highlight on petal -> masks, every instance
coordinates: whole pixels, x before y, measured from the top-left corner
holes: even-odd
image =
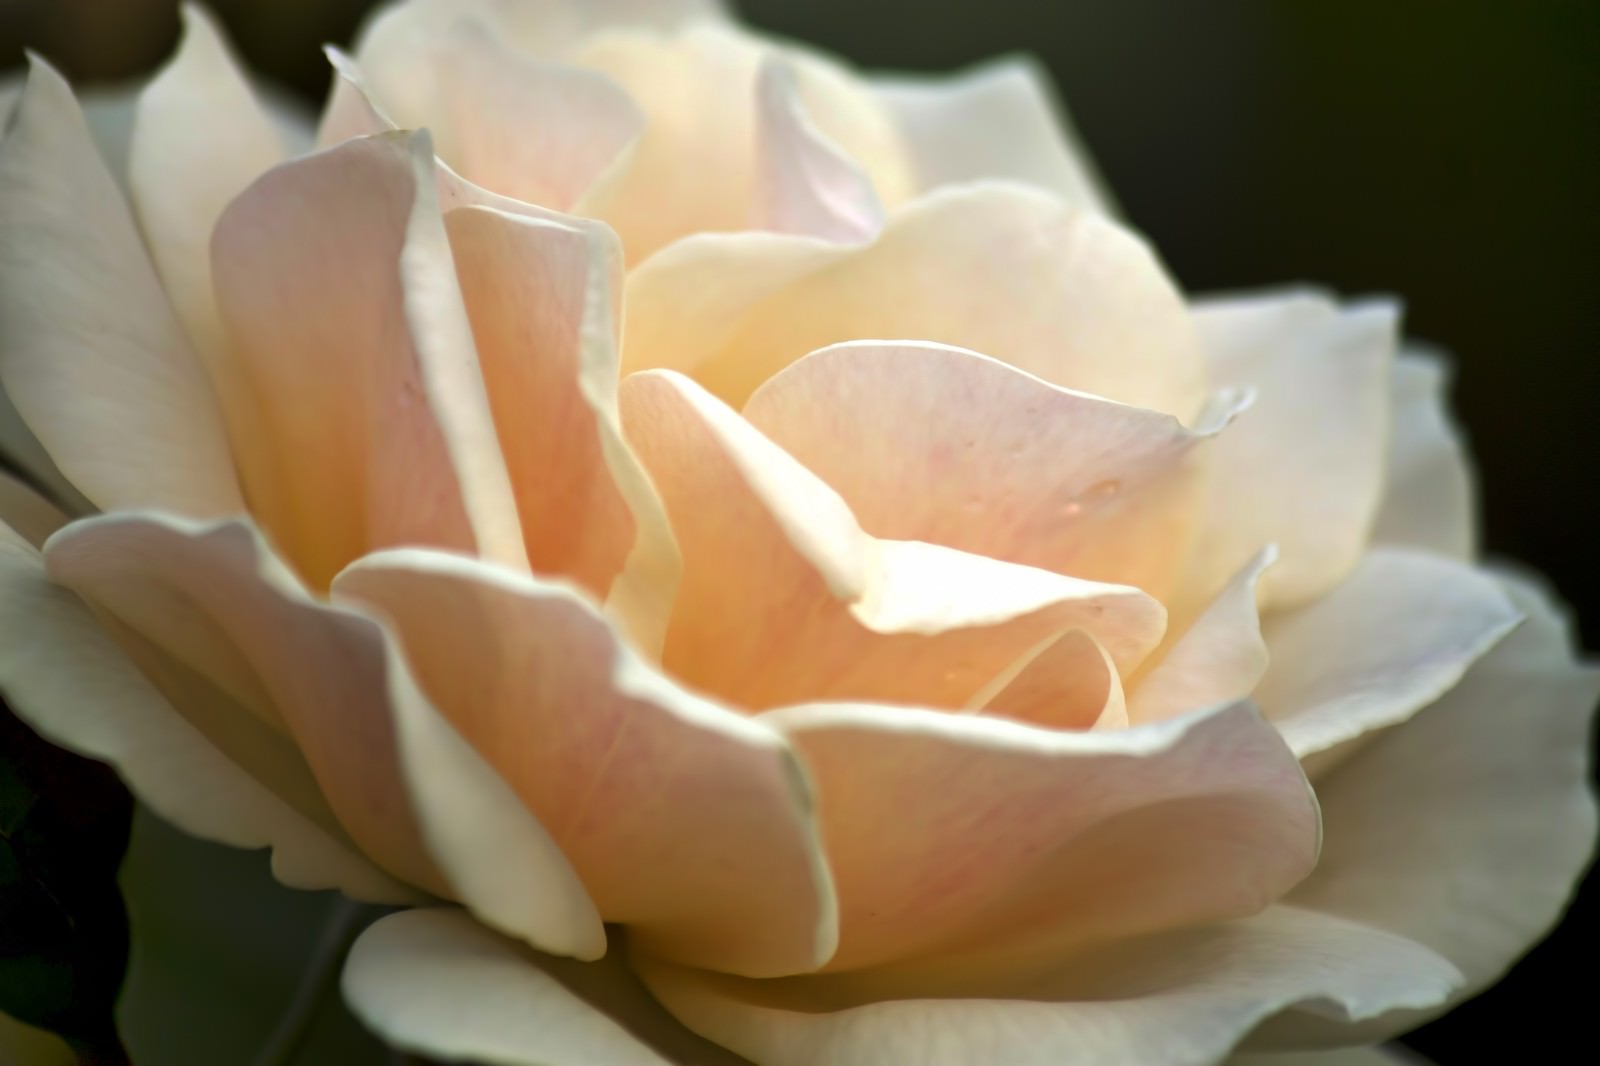
[[[1380,736],[1318,782],[1327,828],[1327,844],[1316,872],[1294,893],[1297,904],[1408,936],[1450,959],[1467,976],[1463,997],[1490,985],[1557,921],[1596,845],[1596,807],[1589,780],[1591,727],[1600,693],[1600,669],[1577,657],[1571,623],[1550,593],[1521,578],[1502,578],[1506,594],[1528,620],[1480,660],[1437,702],[1403,725]],[[1412,1015],[1402,1028],[1425,1020]]]
[[[1159,640],[1165,615],[1159,603],[1132,587],[1085,581],[921,542],[878,540],[865,534],[838,495],[734,412],[687,378],[668,372],[647,372],[625,378],[620,396],[625,428],[661,493],[683,553],[684,574],[662,661],[673,675],[749,709],[820,699],[885,700],[958,709],[1026,652],[1073,629],[1084,629],[1102,643],[1120,668],[1132,669]]]
[[[1133,683],[1127,717],[1135,723],[1164,720],[1203,707],[1249,696],[1268,670],[1269,652],[1262,635],[1257,607],[1257,587],[1262,576],[1277,559],[1277,548],[1269,546],[1243,567],[1191,623],[1179,632],[1169,631],[1162,648],[1152,653],[1147,671]]]
[[[1037,185],[1062,197],[1066,202],[1112,216],[1118,212],[1050,83],[1049,74],[1030,56],[1010,56],[986,62],[953,77],[888,76],[875,79],[874,88],[892,110],[907,141],[920,190],[989,178],[1009,179]]]
[[[482,553],[512,566],[525,565],[521,529],[439,211],[433,157],[426,135],[390,134],[356,140],[273,169],[233,202],[219,221],[212,246],[218,303],[241,374],[260,406],[264,433],[253,445],[269,453],[274,477],[250,485],[252,509],[308,584],[322,588],[351,558],[391,544],[429,544]]]
[[[1372,534],[1373,543],[1425,549],[1465,562],[1476,558],[1478,527],[1475,483],[1461,430],[1454,424],[1448,410],[1449,367],[1442,355],[1413,346],[1401,352],[1394,365],[1391,382],[1393,418],[1383,496]]]
[[[1015,972],[979,974],[957,966],[932,988],[925,972],[845,974],[757,983],[684,969],[641,957],[635,962],[652,993],[688,1027],[764,1066],[875,1066],[906,1061],[928,1066],[1005,1063],[1011,1066],[1098,1066],[1109,1063],[1209,1066],[1221,1060],[1253,1027],[1278,1012],[1300,1004],[1331,1018],[1364,1019],[1395,1009],[1437,1005],[1460,981],[1448,962],[1418,944],[1372,928],[1292,907],[1277,906],[1248,919],[1146,937]]]
[[[262,718],[282,724],[342,827],[374,861],[401,880],[436,893],[449,891],[423,844],[397,761],[383,634],[371,620],[312,600],[251,526],[237,520],[203,524],[150,512],[128,512],[81,520],[55,534],[45,547],[45,563],[50,579],[79,594],[177,664],[191,682],[208,685],[248,707],[266,705]],[[249,755],[253,741],[235,747]]]
[[[1476,569],[1421,552],[1382,548],[1369,551],[1353,574],[1323,598],[1296,611],[1273,614],[1262,628],[1271,663],[1253,696],[1300,757],[1321,752],[1373,730],[1399,723],[1452,688],[1471,665],[1509,633],[1522,617],[1490,576]]]
[[[867,705],[823,704],[780,709],[760,716],[795,745],[815,783],[824,842],[840,899],[840,944],[828,970],[857,969],[937,952],[1057,952],[1095,942],[1259,911],[1304,877],[1315,861],[1318,839],[1316,803],[1296,761],[1269,724],[1245,704],[1141,729],[1085,733],[1054,732],[986,717]]]
[[[832,888],[812,819],[809,789],[793,755],[773,731],[676,687],[626,646],[596,608],[570,588],[443,553],[401,549],[364,558],[338,577],[334,593],[363,603],[391,620],[422,689],[474,749],[498,771],[564,851],[606,921],[626,924],[639,943],[658,953],[726,971],[768,976],[812,970],[832,954],[836,932]]]
[[[1129,725],[1125,694],[1115,662],[1095,638],[1083,630],[1072,630],[1041,649],[1031,651],[1011,669],[996,679],[971,702],[982,712],[1053,729],[1122,729]]]
[[[1062,388],[977,353],[928,342],[853,341],[830,346],[800,358],[764,383],[744,405],[746,418],[845,498],[864,528],[876,536],[922,540],[1082,578],[1135,585],[1160,596],[1181,566],[1201,512],[1204,466],[1196,452],[1218,425],[1187,429],[1174,417]],[[1229,408],[1215,422],[1233,417]]]
[[[688,374],[728,403],[740,407],[761,383],[809,352],[846,340],[911,337],[974,350],[1060,386],[1191,419],[1204,400],[1204,374],[1190,313],[1145,242],[1098,214],[1064,205],[1048,195],[1020,186],[985,184],[939,190],[893,213],[875,242],[865,247],[835,246],[811,239],[766,233],[701,234],[682,241],[631,271],[627,284],[624,371],[668,367]]]
[[[205,518],[243,509],[216,397],[167,301],[121,193],[101,162],[69,86],[53,68],[34,58],[26,88],[0,145],[0,382],[14,407],[63,475],[97,506],[107,508],[155,506]]]
[[[529,563],[540,574],[566,576],[607,604],[643,649],[660,651],[680,567],[674,538],[661,503],[639,461],[623,438],[617,405],[618,343],[615,306],[620,294],[621,254],[614,235],[602,226],[573,219],[527,217],[490,207],[465,207],[448,212],[446,224],[522,526]]]
[[[256,723],[242,707],[227,708],[219,690],[192,684],[186,693],[199,697],[178,707],[133,664],[107,628],[76,595],[47,579],[37,550],[9,530],[0,527],[0,684],[12,709],[49,740],[85,755],[112,763],[149,807],[190,833],[242,848],[272,847],[273,873],[284,883],[299,888],[338,888],[354,898],[393,903],[414,902],[417,896],[369,863],[336,826],[318,815],[319,797],[305,794],[303,765],[297,770],[292,746]],[[218,746],[213,738],[233,738],[232,753]],[[299,790],[298,804],[280,794]]]
[[[868,176],[814,125],[800,100],[793,70],[780,60],[769,59],[763,62],[757,77],[757,187],[752,228],[815,237],[839,243],[858,243],[872,239],[883,226],[883,208]]]
[[[419,908],[384,917],[364,931],[352,949],[341,978],[344,997],[358,1017],[392,1046],[432,1058],[523,1066],[663,1066],[689,1062],[699,1066],[738,1066],[742,1061],[687,1031],[662,1010],[628,970],[621,952],[612,952],[604,962],[582,964],[532,952],[483,928],[458,911]]]
[[[1207,598],[1267,543],[1279,546],[1280,559],[1262,578],[1260,593],[1263,610],[1305,603],[1326,591],[1353,569],[1369,537],[1382,493],[1385,442],[1390,419],[1389,381],[1397,331],[1398,309],[1379,302],[1341,307],[1323,295],[1292,291],[1204,302],[1195,310],[1213,385],[1254,388],[1257,401],[1216,443],[1206,529],[1190,580],[1194,597]]]

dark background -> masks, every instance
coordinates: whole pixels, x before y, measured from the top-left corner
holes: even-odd
[[[1030,50],[1046,61],[1127,217],[1150,237],[1190,292],[1314,280],[1351,295],[1384,292],[1404,295],[1409,332],[1449,348],[1457,360],[1456,404],[1481,468],[1487,549],[1544,571],[1580,613],[1586,647],[1600,647],[1600,476],[1594,423],[1600,384],[1600,4],[1590,0],[1279,0],[949,0],[737,0],[748,22],[815,43],[869,67],[944,70],[1004,52]],[[1589,1043],[1592,990],[1574,975],[1588,973],[1600,900],[1591,884],[1558,932],[1494,989],[1408,1039],[1443,1066],[1473,1062],[1508,1038],[1530,1062]],[[24,43],[44,53],[79,82],[133,77],[161,62],[177,39],[175,0],[0,0],[0,68],[20,61]],[[310,99],[321,97],[329,78],[317,45],[349,40],[369,0],[210,0],[254,70]]]

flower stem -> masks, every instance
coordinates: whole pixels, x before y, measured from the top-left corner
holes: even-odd
[[[318,1010],[327,993],[336,981],[341,963],[361,926],[366,906],[337,895],[330,905],[328,913],[295,992],[279,1022],[254,1060],[253,1066],[287,1066],[294,1058],[310,1030]]]

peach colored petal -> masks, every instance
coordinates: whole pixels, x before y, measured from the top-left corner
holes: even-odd
[[[1114,203],[1052,87],[1049,73],[1032,56],[1020,55],[989,61],[954,76],[894,76],[875,79],[874,88],[894,113],[911,152],[919,189],[989,178],[1009,179],[1039,185],[1071,203],[1106,214],[1115,214]]]
[[[250,735],[250,713],[236,707],[231,713],[215,692],[194,688],[173,695],[210,696],[179,707],[137,668],[81,599],[47,579],[37,550],[7,529],[0,528],[0,676],[10,707],[51,741],[114,765],[147,805],[190,833],[240,847],[271,847],[273,874],[286,885],[315,889],[335,887],[356,898],[388,903],[415,902],[416,895],[367,862],[337,827],[326,823],[303,788],[304,767],[295,768],[293,749],[258,724]],[[237,741],[229,753],[216,740]]]
[[[1025,652],[1072,629],[1086,629],[1104,644],[1119,666],[1132,668],[1159,639],[1165,616],[1159,604],[1133,588],[1084,581],[920,542],[877,540],[863,533],[843,500],[737,414],[683,376],[658,370],[624,379],[620,401],[626,429],[661,492],[684,556],[684,574],[662,661],[674,675],[746,707],[759,708],[812,699],[879,699],[958,709]]]
[[[349,560],[375,547],[416,542],[477,551],[512,565],[526,565],[520,526],[438,208],[432,151],[425,135],[390,134],[356,140],[272,170],[230,205],[217,226],[212,250],[218,300],[242,376],[261,407],[266,437],[257,445],[273,453],[279,477],[250,488],[253,511],[309,584],[323,587]]]
[[[1592,785],[1592,726],[1600,691],[1600,669],[1579,657],[1571,621],[1549,592],[1522,578],[1504,578],[1505,591],[1528,620],[1471,668],[1449,692],[1410,721],[1379,737],[1318,783],[1328,827],[1326,851],[1316,872],[1294,893],[1297,904],[1412,938],[1450,959],[1467,977],[1459,998],[1475,994],[1493,982],[1558,921],[1595,849],[1596,808]],[[1361,1038],[1379,1040],[1426,1019],[1414,1013]]]
[[[1318,293],[1290,292],[1203,302],[1196,311],[1212,384],[1255,389],[1257,401],[1215,445],[1207,525],[1189,578],[1190,596],[1206,600],[1266,544],[1277,544],[1281,558],[1262,578],[1260,593],[1263,610],[1307,602],[1333,586],[1354,567],[1369,536],[1380,499],[1389,411],[1389,374],[1397,338],[1397,309],[1381,302],[1344,308]]]
[[[1271,663],[1254,696],[1300,757],[1322,752],[1374,730],[1399,723],[1455,686],[1465,671],[1516,626],[1521,617],[1490,576],[1465,565],[1414,550],[1381,548],[1369,551],[1355,571],[1330,593],[1299,610],[1273,614],[1262,627]]]
[[[250,526],[238,521],[201,524],[153,513],[130,512],[81,520],[54,535],[45,548],[46,567],[51,579],[78,593],[193,672],[214,681],[219,644],[231,645],[234,668],[247,671],[292,735],[340,823],[367,855],[400,879],[438,893],[444,890],[442,879],[423,846],[396,759],[382,632],[370,620],[314,602]]]
[[[780,709],[759,718],[788,736],[815,781],[824,839],[840,899],[840,946],[828,969],[856,969],[932,952],[1024,947],[1031,953],[1256,912],[1310,872],[1318,846],[1317,806],[1298,764],[1268,723],[1244,704],[1140,729],[1087,733],[1057,733],[990,718],[888,707],[834,704]]]
[[[765,1066],[966,1066],[979,1062],[1016,1066],[1214,1066],[1261,1021],[1298,1004],[1337,1019],[1365,1019],[1394,1009],[1438,1004],[1461,978],[1449,963],[1420,945],[1370,927],[1280,905],[1250,919],[1148,937],[1085,954],[1046,971],[1009,979],[959,973],[945,990],[927,991],[927,982],[866,973],[757,983],[674,967],[643,958],[635,962],[652,993],[690,1028]]]
[[[1178,716],[1193,710],[1250,695],[1268,670],[1269,651],[1262,637],[1257,607],[1257,588],[1262,576],[1277,559],[1277,548],[1268,546],[1243,567],[1187,627],[1177,632],[1169,631],[1161,648],[1151,655],[1146,671],[1132,684],[1127,717],[1134,722],[1158,721]]]
[[[1160,596],[1184,561],[1205,486],[1199,446],[1218,426],[1187,430],[1173,417],[1061,388],[974,352],[926,342],[858,341],[830,346],[802,357],[762,385],[745,404],[745,417],[844,497],[864,527],[875,536],[922,540],[1088,579],[1136,585]]]
[[[1128,724],[1126,701],[1119,673],[1108,652],[1084,630],[1072,630],[1026,658],[991,684],[999,689],[991,696],[982,695],[974,701],[985,715],[996,715],[1049,728],[1076,730],[1125,728]]]
[[[370,555],[339,576],[336,593],[366,603],[392,620],[424,691],[477,751],[497,769],[564,850],[607,921],[628,924],[639,941],[668,956],[737,973],[766,976],[810,970],[832,955],[835,933],[832,888],[811,820],[809,790],[788,748],[774,732],[677,688],[630,650],[589,602],[569,588],[443,553],[408,550]]]
[[[1391,383],[1393,419],[1383,497],[1372,534],[1373,543],[1421,548],[1464,561],[1471,561],[1479,554],[1476,488],[1464,437],[1448,412],[1449,367],[1443,356],[1415,347],[1402,351],[1394,365]]]
[[[567,576],[610,605],[642,647],[660,649],[680,568],[676,547],[658,496],[623,438],[617,408],[617,342],[614,304],[620,291],[620,252],[614,235],[596,224],[525,217],[484,206],[449,211],[446,222],[519,512],[530,563],[538,573]]]
[[[199,517],[239,512],[243,506],[215,396],[161,288],[121,194],[99,158],[68,85],[55,70],[35,58],[24,94],[0,145],[0,380],[9,399],[62,474],[96,505],[106,508],[160,506]]]
[[[803,108],[793,69],[780,60],[770,58],[762,63],[757,77],[756,182],[752,228],[815,237],[842,243],[860,243],[875,237],[883,222],[883,208],[868,176],[815,126]]]
[[[771,233],[703,234],[682,241],[632,271],[627,284],[624,369],[671,368],[691,375],[722,399],[738,407],[766,380],[806,353],[838,342],[871,338],[910,338],[968,347],[1058,385],[1191,419],[1204,397],[1204,374],[1190,316],[1172,283],[1143,241],[1098,214],[1067,207],[1045,194],[1019,186],[988,184],[942,189],[893,213],[875,243],[857,248]]]

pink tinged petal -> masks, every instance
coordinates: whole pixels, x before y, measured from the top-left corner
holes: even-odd
[[[1203,502],[1203,444],[1216,425],[1187,429],[1171,416],[1064,389],[973,352],[925,342],[856,341],[835,345],[802,357],[762,385],[745,404],[745,417],[843,496],[865,528],[875,536],[924,540],[991,557],[1091,579],[1130,584],[1161,594],[1182,562]]]
[[[1374,543],[1425,549],[1465,562],[1477,555],[1476,489],[1464,438],[1448,412],[1449,368],[1443,357],[1425,350],[1411,349],[1402,352],[1394,365],[1391,382],[1393,419],[1383,497],[1372,535]]]
[[[691,1062],[698,1066],[739,1066],[743,1061],[690,1033],[663,1011],[629,971],[620,951],[611,953],[603,963],[582,964],[534,953],[477,925],[458,910],[416,909],[384,917],[364,931],[351,950],[342,978],[343,996],[358,1018],[392,1046],[432,1059],[492,1063],[502,1066],[666,1066]]]
[[[1277,558],[1277,549],[1269,546],[1243,567],[1183,631],[1168,634],[1163,647],[1152,654],[1148,670],[1134,683],[1128,711],[1129,720],[1137,723],[1169,719],[1205,706],[1250,696],[1268,670],[1269,657],[1257,609],[1257,591],[1260,580]]]
[[[367,603],[393,621],[422,688],[472,747],[493,765],[564,850],[606,921],[628,924],[639,942],[664,955],[732,972],[766,976],[812,970],[832,954],[835,934],[832,888],[811,817],[809,791],[791,752],[773,731],[679,689],[627,647],[600,613],[573,590],[455,556],[412,550],[368,556],[339,577],[335,592]]]
[[[861,531],[844,500],[734,412],[687,378],[667,372],[647,372],[624,379],[621,395],[625,426],[661,493],[683,552],[684,574],[662,661],[674,675],[746,707],[759,708],[812,699],[882,699],[958,709],[1028,650],[1073,629],[1085,629],[1102,642],[1120,667],[1132,667],[1158,642],[1165,615],[1158,602],[1130,587],[1084,581],[920,542],[876,540]]]
[[[450,211],[446,222],[524,532],[528,558],[536,572],[569,577],[612,608],[642,647],[660,649],[681,565],[666,514],[642,466],[623,438],[617,406],[617,346],[615,304],[620,292],[620,251],[610,231],[591,223],[522,217],[491,208],[471,207]]]
[[[1254,696],[1298,755],[1305,757],[1406,719],[1456,685],[1470,666],[1518,625],[1521,615],[1488,574],[1428,554],[1400,549],[1373,549],[1345,582],[1311,605],[1268,618],[1262,630],[1272,661]]]
[[[883,208],[868,176],[817,128],[807,115],[800,100],[793,70],[778,59],[763,61],[757,79],[757,187],[752,228],[815,237],[839,243],[857,243],[871,240],[883,226]]]
[[[891,215],[877,241],[865,247],[832,246],[812,239],[762,233],[704,234],[684,240],[630,272],[626,303],[624,371],[658,367],[685,372],[737,407],[763,382],[810,351],[851,339],[912,337],[976,350],[1051,383],[1189,419],[1205,398],[1203,373],[1194,326],[1179,294],[1143,241],[1098,214],[1074,209],[1032,189],[992,184],[940,190]]]
[[[897,77],[876,79],[875,89],[894,114],[909,146],[920,189],[989,178],[1009,179],[1041,186],[1073,204],[1106,214],[1116,214],[1114,204],[1054,91],[1048,73],[1031,57],[1019,56],[990,61],[954,77]]]
[[[1325,592],[1353,569],[1369,537],[1382,490],[1385,441],[1390,418],[1388,381],[1396,342],[1398,310],[1384,302],[1342,308],[1320,294],[1288,293],[1212,301],[1196,311],[1212,384],[1255,389],[1257,402],[1216,442],[1206,537],[1201,543],[1191,580],[1195,596],[1208,597],[1266,544],[1276,544],[1282,556],[1261,582],[1262,609],[1302,604]]]
[[[1557,922],[1595,848],[1596,808],[1590,784],[1590,733],[1600,687],[1600,670],[1576,657],[1570,621],[1550,594],[1521,579],[1503,579],[1505,590],[1528,620],[1471,668],[1449,692],[1406,724],[1379,737],[1322,780],[1318,787],[1328,827],[1323,862],[1294,896],[1299,904],[1408,936],[1447,957],[1467,975],[1466,996],[1488,986]]]
[[[245,718],[219,723],[216,701],[182,711],[130,661],[106,627],[77,596],[48,580],[37,551],[8,530],[0,530],[0,630],[0,679],[11,707],[46,738],[87,756],[111,762],[150,808],[190,833],[240,847],[271,847],[274,876],[287,885],[309,889],[338,888],[354,898],[391,903],[414,902],[417,896],[371,865],[337,829],[324,823],[311,802],[283,795],[297,780],[292,751],[274,755],[272,734],[259,729],[252,738]],[[252,740],[249,750],[227,751],[212,738]]]
[[[994,695],[981,694],[974,700],[983,714],[1004,717],[1053,729],[1120,729],[1129,724],[1125,695],[1116,665],[1103,647],[1085,631],[1075,629],[1025,657],[1014,668],[991,683]]]
[[[56,534],[47,545],[46,562],[50,578],[80,594],[178,662],[227,691],[229,677],[206,674],[217,669],[219,645],[231,646],[236,675],[245,670],[292,736],[338,820],[363,851],[396,877],[434,892],[448,891],[423,845],[397,761],[383,632],[369,619],[315,602],[249,526],[236,521],[204,525],[148,513],[127,513],[83,520]]]
[[[789,737],[815,781],[826,849],[834,869],[840,900],[840,948],[829,969],[857,969],[938,951],[1063,951],[1072,946],[1258,911],[1304,877],[1315,861],[1319,829],[1315,802],[1298,764],[1268,724],[1245,704],[1143,729],[1087,733],[1052,732],[991,718],[870,705],[815,705],[772,711],[760,718]]]
[[[345,563],[369,550],[394,544],[421,543],[480,553],[511,565],[525,565],[521,533],[436,198],[433,156],[425,135],[393,135],[352,141],[272,170],[230,205],[217,226],[213,249],[218,300],[242,374],[261,407],[268,447],[279,460],[280,477],[252,489],[252,508],[310,585],[323,587]]]
[[[34,59],[26,90],[0,146],[0,380],[8,397],[62,474],[98,507],[157,506],[197,516],[215,516],[243,508],[215,395],[171,310],[117,186],[101,162],[67,83],[48,65]]]

